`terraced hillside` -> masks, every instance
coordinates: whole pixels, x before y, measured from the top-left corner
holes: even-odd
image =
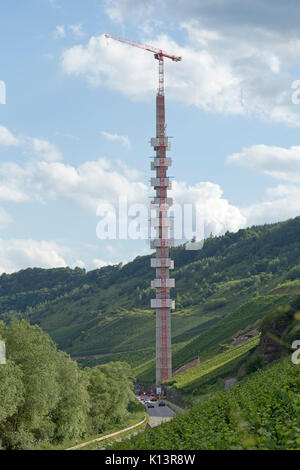
[[[199,355],[203,361],[219,352],[219,344],[230,342],[232,335],[264,316],[273,306],[286,303],[295,292],[288,289],[274,290],[280,284],[300,279],[300,217],[286,222],[255,227],[207,239],[201,251],[186,251],[182,245],[171,250],[175,263],[174,276],[176,280],[176,288],[173,293],[177,307],[172,317],[173,368],[176,369]],[[155,313],[149,309],[151,295],[150,281],[153,276],[150,266],[150,256],[143,256],[125,265],[110,266],[86,273],[83,269],[60,268],[47,270],[39,269],[29,269],[10,275],[3,274],[0,278],[0,319],[7,321],[15,317],[23,317],[38,324],[50,334],[60,347],[75,357],[80,357],[83,364],[104,363],[113,360],[127,360],[136,370],[139,380],[152,382],[154,375]]]
[[[225,351],[216,355],[209,359],[177,375],[171,379],[164,382],[165,385],[169,385],[173,389],[180,392],[187,393],[196,391],[205,384],[222,375],[226,375],[238,367],[245,359],[250,351],[254,349],[259,343],[259,336],[258,336],[244,343],[234,347],[230,347]]]

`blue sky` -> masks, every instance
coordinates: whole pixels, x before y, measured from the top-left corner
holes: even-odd
[[[151,54],[104,38],[106,32],[119,36],[153,44],[183,57],[182,63],[166,63],[167,133],[173,137],[171,155],[174,163],[169,173],[174,177],[173,198],[180,203],[193,202],[210,232],[218,234],[255,224],[278,221],[300,215],[300,150],[299,146],[300,106],[292,102],[292,82],[299,79],[300,37],[299,27],[300,7],[297,1],[258,0],[202,0],[147,0],[16,0],[1,5],[0,26],[0,78],[7,87],[6,103],[0,106],[0,272],[10,272],[30,266],[83,266],[90,269],[110,263],[126,262],[139,254],[151,252],[145,240],[99,240],[96,235],[97,217],[95,212],[100,202],[116,204],[120,195],[127,195],[129,202],[149,202],[150,154],[149,140],[155,133],[155,96],[157,84],[157,66]]]

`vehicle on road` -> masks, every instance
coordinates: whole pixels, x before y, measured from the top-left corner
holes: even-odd
[[[166,405],[164,401],[160,401],[158,404],[159,407],[163,406],[167,406]]]
[[[147,402],[147,408],[155,408],[153,404],[151,402]]]
[[[154,396],[153,395],[150,399],[151,402],[156,401],[157,401],[157,398]]]

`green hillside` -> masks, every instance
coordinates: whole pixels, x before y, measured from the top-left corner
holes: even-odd
[[[177,375],[170,380],[163,382],[167,385],[171,385],[171,388],[184,393],[196,390],[207,381],[220,376],[223,372],[228,373],[228,364],[232,369],[232,364],[235,364],[245,359],[245,358],[250,351],[258,345],[259,341],[259,337],[258,336],[246,342],[234,347],[230,347],[228,350],[213,357]]]
[[[178,415],[171,421],[153,429],[148,430],[132,438],[115,444],[109,448],[137,450],[144,449],[166,450],[199,449],[205,450],[240,449],[300,449],[300,399],[299,394],[300,382],[299,365],[293,365],[289,357],[263,370],[258,371],[243,383],[226,392],[218,392],[200,404],[195,406],[184,415]]]
[[[186,251],[183,245],[173,249],[171,255],[175,262],[174,276],[177,284],[172,294],[176,301],[176,310],[172,314],[173,367],[176,368],[200,355],[202,361],[220,352],[219,345],[230,342],[232,335],[261,318],[275,306],[286,304],[300,289],[295,285],[277,290],[277,286],[300,278],[300,217],[281,223],[254,227],[207,239],[201,251]],[[24,318],[46,330],[59,346],[86,365],[103,364],[112,360],[127,361],[137,372],[139,380],[151,382],[154,378],[155,334],[155,313],[149,309],[150,298],[154,295],[149,286],[154,273],[150,266],[150,256],[142,256],[125,265],[110,266],[88,272],[79,268],[29,269],[10,275],[3,274],[0,278],[0,318],[6,322],[13,318]]]
[[[198,354],[203,359],[210,357],[219,351],[219,344],[228,343],[236,332],[257,321],[263,318],[266,313],[273,311],[275,307],[288,304],[293,296],[288,294],[279,294],[275,295],[268,295],[255,297],[242,305],[234,311],[220,320],[216,325],[212,327],[202,335],[196,335],[190,343],[183,347],[178,354],[174,353],[174,359],[175,363],[181,360],[183,364],[188,361],[192,356],[196,358]]]

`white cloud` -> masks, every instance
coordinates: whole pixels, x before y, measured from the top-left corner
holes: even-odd
[[[137,203],[149,206],[149,198],[153,193],[149,186],[140,181],[140,174],[120,160],[113,161],[103,158],[93,161],[88,161],[77,167],[58,161],[62,156],[54,145],[45,140],[39,139],[25,138],[23,142],[26,149],[34,153],[35,157],[20,164],[12,162],[4,162],[0,164],[0,200],[19,202],[31,201],[46,202],[50,200],[61,200],[96,214],[98,205],[108,203],[117,206],[120,196],[127,196],[128,205]],[[267,191],[265,200],[256,202],[247,208],[238,208],[225,199],[220,186],[211,182],[201,182],[192,186],[182,181],[174,181],[171,195],[176,203],[182,204],[192,203],[204,224],[206,233],[221,234],[228,230],[235,231],[250,224],[285,219],[299,214],[299,188],[295,185],[280,185]],[[275,177],[298,183],[300,179],[300,147],[293,147],[286,149],[261,145],[244,149],[239,153],[230,156],[228,160],[231,164],[237,164],[263,172]],[[11,221],[7,213],[0,214],[0,226],[5,226]]]
[[[265,174],[277,179],[297,184],[279,184],[278,186],[266,189],[266,194],[264,200],[258,201],[246,208],[241,209],[242,214],[247,218],[247,225],[276,222],[300,215],[300,147],[294,146],[288,148],[284,148],[276,146],[258,145],[242,149],[243,150],[228,157],[228,163],[239,166]]]
[[[246,226],[247,221],[246,218],[237,207],[230,204],[223,196],[223,192],[219,185],[209,182],[202,182],[190,187],[186,182],[174,182],[173,184],[174,190],[172,191],[175,203],[179,203],[183,207],[184,204],[191,203],[195,208],[198,216],[204,224],[205,234],[207,237],[210,233],[217,234],[222,234],[228,230],[234,232]]]
[[[64,38],[66,37],[66,33],[65,28],[63,25],[57,25],[54,34],[53,32],[53,36],[55,39]]]
[[[21,202],[26,202],[30,201],[30,199],[29,195],[24,192],[20,189],[18,187],[14,181],[9,181],[8,183],[0,184],[0,201]]]
[[[63,71],[68,74],[82,75],[92,84],[96,86],[103,85],[137,99],[153,98],[158,80],[156,63],[153,59],[153,55],[142,50],[125,45],[112,40],[108,40],[104,36],[92,37],[86,46],[78,45],[65,51],[62,58]],[[178,100],[191,105],[195,105],[207,109],[229,112],[242,113],[240,101],[239,79],[233,75],[227,64],[211,56],[205,51],[200,51],[190,46],[181,47],[165,35],[152,41],[154,46],[158,46],[170,52],[184,57],[184,61],[176,64],[166,60],[166,81],[168,89],[168,98]]]
[[[34,154],[43,160],[45,160],[49,162],[58,161],[62,159],[62,155],[61,154],[55,146],[49,142],[50,141],[35,138],[33,139],[32,140],[32,145]]]
[[[69,25],[68,28],[72,33],[75,39],[79,39],[83,37],[85,34],[82,28],[82,25],[80,24],[76,25]]]
[[[247,218],[247,225],[273,223],[299,216],[300,214],[300,188],[293,185],[280,185],[274,188],[269,188],[266,192],[266,200],[257,202],[244,209],[241,209],[242,214]]]
[[[140,27],[144,24],[144,34],[151,34],[148,24],[155,24],[163,18],[162,10],[170,16],[171,12],[174,24],[169,30],[182,28],[187,38],[184,45],[178,44],[165,34],[154,36],[146,42],[183,57],[182,63],[176,64],[166,60],[166,79],[168,90],[168,99],[173,99],[214,112],[258,117],[263,120],[284,123],[288,125],[300,126],[300,108],[291,103],[291,83],[296,77],[292,71],[299,64],[300,52],[300,34],[296,19],[300,20],[299,8],[289,5],[286,9],[265,0],[263,7],[266,15],[258,15],[261,5],[255,10],[254,6],[256,2],[248,0],[239,4],[230,1],[224,6],[225,2],[217,0],[208,2],[182,2],[166,0],[159,2],[160,17],[156,15],[158,1],[151,2],[127,0],[106,1],[106,11],[111,20],[121,23],[128,21]],[[144,99],[153,95],[156,88],[157,74],[152,54],[99,36],[92,37],[86,45],[79,45],[65,51],[62,58],[64,73],[82,76],[95,86],[106,86],[136,99]],[[290,28],[281,26],[290,23]]]
[[[144,21],[140,21],[138,25],[138,29],[143,33],[141,34],[148,36],[152,36],[156,33],[162,28],[164,24],[162,21],[153,19],[147,19]]]
[[[32,153],[37,156],[42,160],[51,161],[57,161],[62,159],[62,155],[55,145],[44,139],[35,138],[27,137],[20,138],[15,136],[8,128],[0,125],[0,145],[7,146],[17,146],[21,147],[27,151]]]
[[[118,166],[127,178],[131,180],[137,180],[139,177],[140,179],[140,172],[137,170],[133,168],[127,167],[129,166],[119,159],[115,161],[116,162]]]
[[[298,26],[300,18],[300,14],[297,2],[282,3],[281,1],[267,0],[246,0],[239,2],[235,0],[193,0],[186,2],[179,0],[140,0],[137,5],[136,0],[105,0],[105,11],[111,20],[120,23],[127,21],[133,24],[138,24],[141,20],[150,19],[166,19],[170,22],[171,18],[175,21],[181,20],[201,19],[206,26],[222,28],[229,31],[236,30],[240,30],[242,34],[247,29],[254,27],[258,30],[276,31],[279,34],[292,34],[298,31]]]
[[[7,273],[11,273],[27,267],[40,267],[44,268],[61,267],[67,267],[66,263],[62,255],[65,249],[52,242],[44,241],[39,241],[27,239],[18,239],[4,240],[0,239],[0,273],[6,272]]]
[[[72,267],[73,269],[77,267],[82,268],[80,269],[85,269],[86,267],[86,263],[85,265],[84,261],[80,260],[76,260],[73,264]]]
[[[128,136],[119,135],[115,133],[116,134],[112,134],[105,131],[101,131],[101,134],[108,140],[114,142],[120,142],[122,146],[128,149],[132,148],[131,147],[131,143],[130,140]]]
[[[134,5],[132,0],[105,0],[105,11],[111,21],[113,21],[121,25],[128,16],[129,15],[133,15],[138,22],[153,15],[157,6],[157,1],[144,1],[134,2]],[[160,6],[162,2],[158,5]]]
[[[101,202],[117,203],[120,195],[125,194],[129,202],[144,201],[149,187],[142,183],[133,181],[130,176],[130,172],[111,162],[104,158],[95,161],[89,161],[78,167],[77,168],[60,162],[51,162],[36,160],[28,162],[22,166],[14,163],[6,163],[0,164],[0,183],[8,185],[12,184],[15,187],[22,187],[24,191],[31,199],[35,198],[36,200],[57,199],[63,200],[95,213],[98,206]]]
[[[140,181],[140,174],[133,168],[129,168],[122,160],[111,161],[105,158],[101,158],[95,161],[88,161],[77,167],[56,160],[61,157],[55,147],[47,141],[37,139],[33,139],[36,158],[26,161],[23,165],[10,162],[0,163],[0,199],[19,201],[33,200],[46,202],[48,200],[60,200],[82,208],[96,214],[97,207],[101,204],[113,204],[116,208],[121,196],[127,196],[128,205],[137,203],[149,206],[149,196],[154,194],[149,186]],[[227,230],[237,230],[246,223],[238,208],[232,205],[223,197],[221,188],[217,185],[209,182],[204,182],[191,186],[184,182],[175,182],[173,193],[175,201],[181,204],[192,203],[196,206],[208,230],[214,233],[221,233]]]
[[[59,39],[66,38],[67,34],[67,31],[70,31],[74,39],[78,40],[83,38],[85,35],[81,24],[74,24],[66,26],[62,25],[57,25],[55,30],[53,34],[54,39]]]
[[[138,97],[142,94],[147,96],[147,92],[152,91],[154,87],[151,78],[156,77],[152,65],[152,57],[150,57],[142,51],[128,46],[125,54],[124,51],[124,45],[108,40],[103,35],[98,37],[92,37],[86,46],[78,45],[66,50],[63,54],[62,59],[62,63],[63,71],[67,74],[83,75],[91,84],[96,85],[105,84],[110,88]],[[140,79],[145,82],[142,86]],[[132,69],[133,64],[137,69]],[[149,78],[149,69],[151,72]]]
[[[29,176],[28,171],[28,165],[34,167],[38,162],[28,164],[23,166],[16,164],[13,162],[4,162],[1,164],[0,177],[0,200],[4,201],[19,202],[26,202],[32,199],[28,191],[27,185]],[[27,153],[33,155],[41,161],[54,162],[61,160],[62,156],[60,152],[55,145],[44,139],[25,137],[21,139],[14,136],[10,130],[0,125],[0,145],[13,146],[18,146]]]
[[[100,259],[95,259],[97,258],[93,259],[93,264],[94,268],[98,269],[106,266],[114,264],[112,262],[108,262]]]
[[[27,185],[29,183],[30,177],[28,171],[29,166],[34,167],[38,163],[33,161],[22,166],[12,162],[4,162],[1,164],[0,177],[0,200],[4,201],[19,202],[27,202],[31,200],[31,195]],[[7,128],[0,126],[0,145],[13,146],[18,146],[27,153],[32,154],[41,161],[55,162],[61,160],[62,156],[59,150],[53,144],[46,140],[36,138],[24,137],[22,140],[14,136]]]
[[[127,196],[128,205],[137,203],[149,206],[149,196],[154,194],[148,186],[135,179],[135,170],[131,170],[118,162],[114,163],[102,158],[96,161],[87,162],[77,168],[60,162],[31,161],[22,167],[15,164],[0,164],[0,175],[8,185],[13,183],[16,187],[22,187],[27,196],[38,201],[45,201],[49,199],[62,200],[94,213],[94,215],[99,204],[109,203],[117,207],[120,196]],[[227,230],[234,231],[246,225],[246,220],[237,207],[230,204],[223,196],[220,186],[209,182],[204,182],[191,186],[184,182],[174,182],[173,196],[175,202],[180,204],[191,203],[195,206],[208,231],[219,234]]]
[[[232,155],[228,157],[228,163],[243,167],[263,173],[278,179],[287,180],[293,182],[300,182],[300,146],[293,146],[288,149],[275,146],[259,145],[255,145],[251,147],[245,148],[240,152]]]
[[[20,144],[20,140],[16,137],[5,127],[1,125],[0,126],[0,145],[7,146],[17,146]]]

